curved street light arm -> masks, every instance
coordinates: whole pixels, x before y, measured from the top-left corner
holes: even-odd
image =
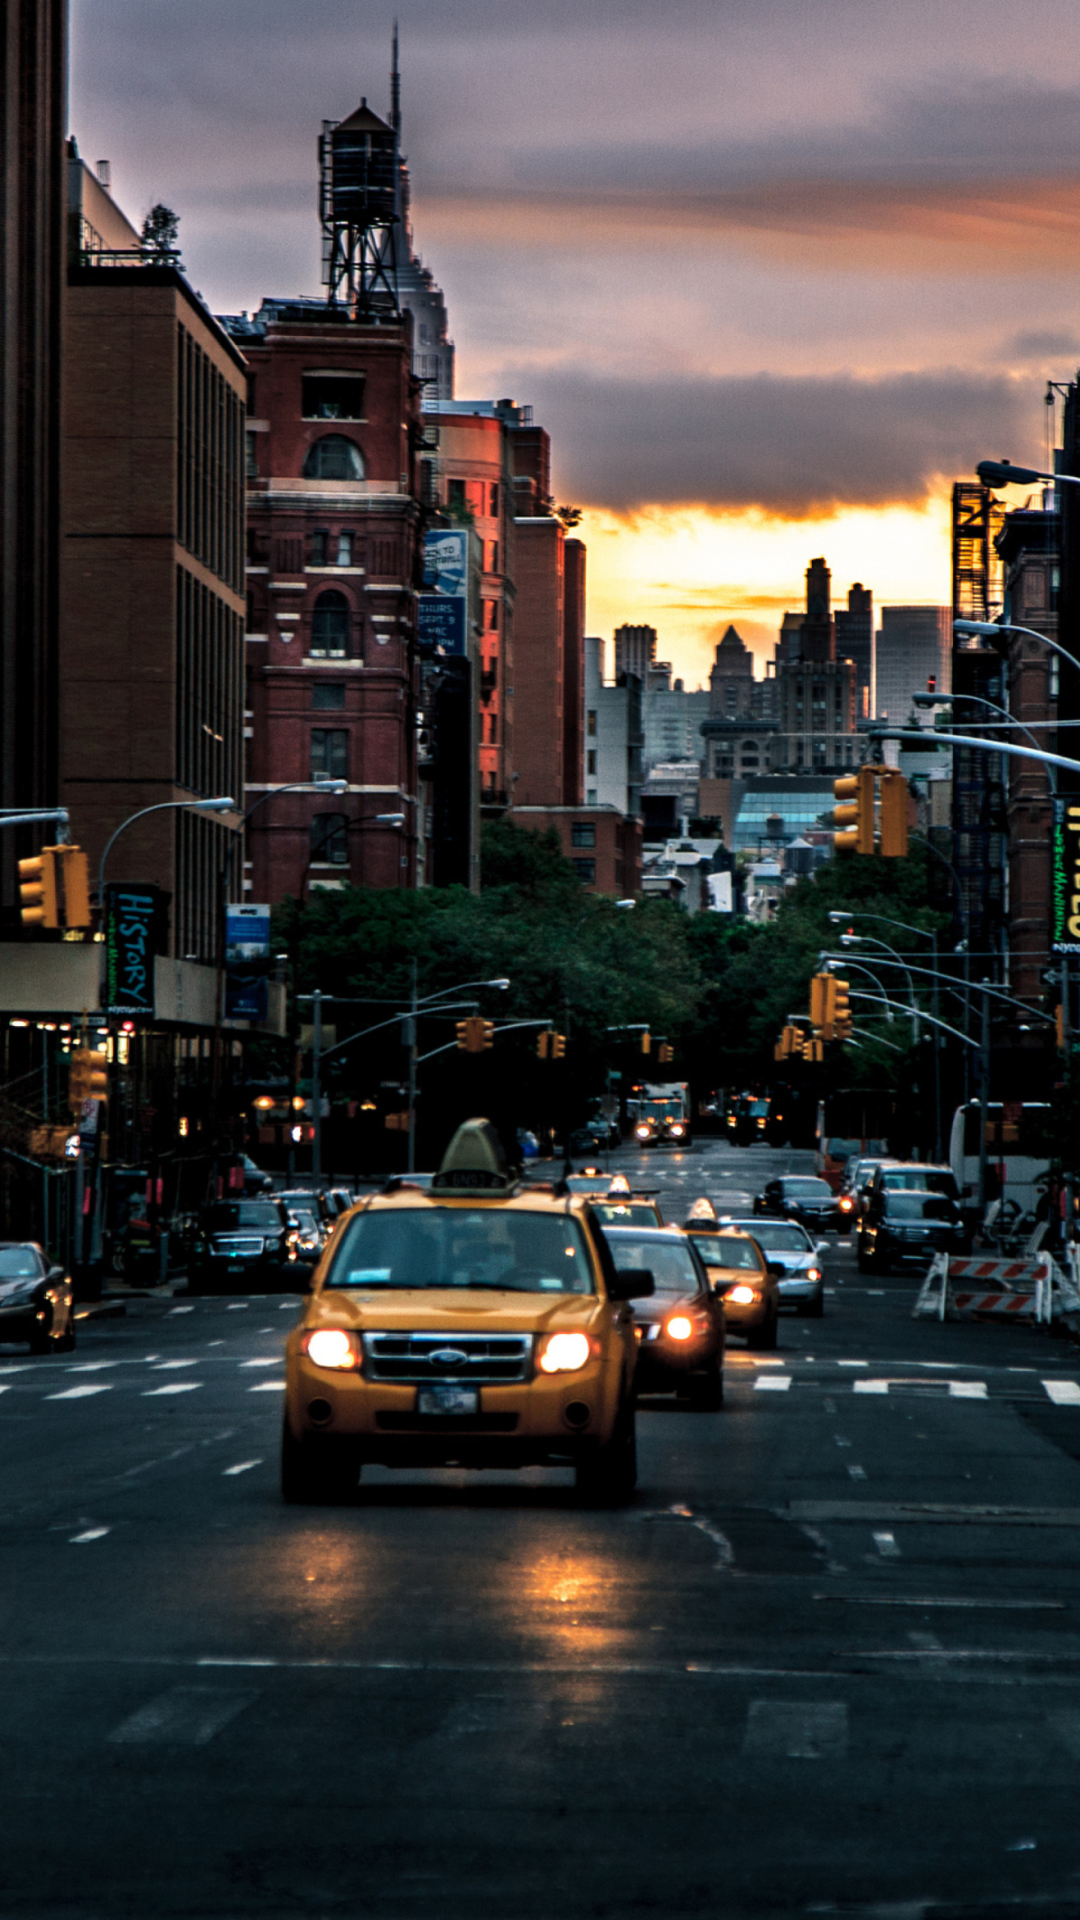
[[[930,1024],[940,1028],[974,1049],[979,1050],[981,1044],[935,1016],[924,1013],[919,1016]],[[851,996],[876,1001],[878,997],[856,989],[851,989]],[[911,1011],[901,1003],[887,1001],[883,1004],[892,1006],[898,1011],[907,1013]]]
[[[961,746],[978,748],[1014,757],[1033,759],[1049,766],[1060,766],[1075,772],[1080,772],[1080,761],[1039,749],[973,736],[935,731],[930,735],[920,729],[875,728],[874,732],[881,738],[907,742],[918,741],[926,744],[928,737],[936,741]]]

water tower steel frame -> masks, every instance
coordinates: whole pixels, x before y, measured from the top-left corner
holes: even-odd
[[[360,109],[340,123],[325,121],[319,143],[320,187],[320,218],[323,230],[323,279],[331,308],[344,308],[352,318],[400,320],[397,290],[397,236],[400,223],[398,184],[398,131],[378,118],[362,100]]]

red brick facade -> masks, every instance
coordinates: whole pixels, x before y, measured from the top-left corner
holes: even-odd
[[[642,889],[642,824],[640,819],[626,817],[611,806],[593,806],[588,808],[523,806],[515,808],[509,816],[515,827],[541,833],[553,827],[559,834],[564,854],[573,862],[584,888],[619,899],[636,897]]]

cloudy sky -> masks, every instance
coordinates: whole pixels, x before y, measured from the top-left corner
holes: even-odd
[[[620,620],[652,620],[675,666],[695,683],[729,617],[765,656],[783,606],[799,603],[807,559],[824,552],[840,594],[858,577],[884,602],[948,599],[948,485],[986,455],[1043,460],[1046,380],[1067,378],[1080,360],[1080,43],[1070,0],[765,0],[400,0],[405,124],[418,248],[447,292],[461,395],[529,400],[552,433],[558,497],[586,507],[590,629],[609,633]],[[318,292],[315,143],[322,118],[342,118],[362,96],[387,109],[391,0],[73,0],[71,124],[86,159],[111,158],[115,196],[136,217],[160,197],[178,209],[187,271],[216,311],[256,307],[265,294]]]

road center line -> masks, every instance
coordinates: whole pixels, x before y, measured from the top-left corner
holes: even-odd
[[[1070,1380],[1044,1380],[1040,1382],[1050,1400],[1056,1405],[1080,1405],[1080,1384]]]
[[[261,1457],[235,1464],[223,1470],[223,1477],[230,1477],[239,1475],[258,1466],[262,1461]]]

